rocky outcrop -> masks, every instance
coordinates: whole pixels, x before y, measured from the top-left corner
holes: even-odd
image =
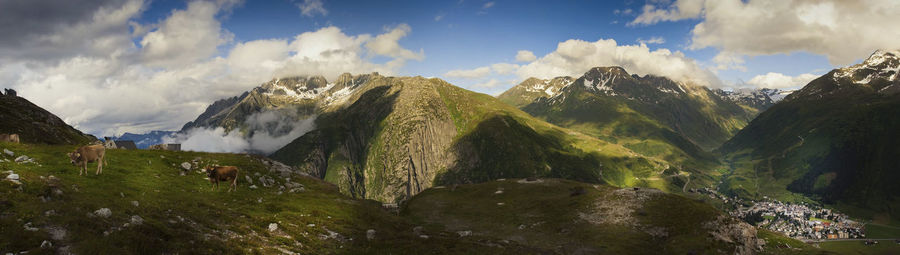
[[[0,96],[0,133],[13,134],[18,134],[21,143],[67,144],[86,144],[97,140],[95,137],[85,134],[69,125],[52,113],[13,93],[7,92],[7,95]]]
[[[713,239],[734,245],[735,247],[733,254],[756,254],[756,252],[762,250],[765,241],[757,237],[757,230],[752,226],[744,222],[722,215],[715,220],[704,223],[703,227],[710,230],[709,234]]]

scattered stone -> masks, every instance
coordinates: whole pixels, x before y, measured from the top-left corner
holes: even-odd
[[[40,247],[43,249],[53,248],[52,247],[52,243],[50,241],[46,240],[45,240],[41,243]]]
[[[40,230],[37,228],[33,227],[31,222],[28,222],[23,226],[26,231],[29,231],[34,232]]]
[[[106,218],[110,217],[112,213],[110,209],[108,208],[102,208],[95,211],[94,214],[95,215],[99,217]]]
[[[3,152],[6,154],[11,157],[15,155],[14,152],[11,151],[7,149],[3,149]]]
[[[413,228],[413,233],[417,235],[421,235],[423,232],[423,227],[421,226],[417,226]]]
[[[125,196],[123,192],[120,192],[120,197],[124,198]]]
[[[461,237],[465,237],[470,236],[472,235],[472,231],[468,230],[464,231],[457,231],[456,233]]]
[[[526,227],[526,225],[524,224],[522,224],[518,226],[519,231],[520,230],[524,230]]]
[[[50,235],[51,239],[58,241],[60,241],[64,239],[67,233],[68,232],[64,229],[60,227],[52,227],[47,229],[47,231]]]
[[[504,178],[499,178],[501,179],[497,179],[497,181],[506,181],[506,179]]]
[[[250,176],[246,175],[244,175],[246,180],[248,180],[246,181],[252,185],[253,184],[253,180]]]
[[[192,169],[192,165],[191,164],[187,162],[183,162],[182,164],[181,162],[181,166],[184,170],[188,171]]]
[[[313,224],[308,224],[307,227],[314,227],[317,225]]]
[[[419,238],[423,239],[427,239],[430,237],[427,235],[419,235]]]
[[[136,207],[140,206],[139,205],[139,202],[137,201],[131,201],[131,204]]]
[[[47,210],[49,211],[45,211],[45,213],[44,213],[46,217],[52,216],[56,214],[55,210]]]
[[[373,229],[368,229],[366,233],[366,237],[368,240],[372,240],[375,239],[376,231]]]
[[[33,162],[33,160],[27,156],[25,155],[24,155],[17,157],[14,162],[21,163]]]
[[[130,220],[130,223],[133,225],[141,225],[143,223],[143,219],[139,216],[137,215],[133,215]]]
[[[506,204],[502,202],[498,202],[497,204],[498,206],[502,206]]]
[[[505,191],[502,190],[498,190],[493,194],[501,194]]]
[[[14,173],[10,173],[5,179],[6,180],[16,184],[21,184],[20,180],[20,176],[19,175]]]
[[[259,188],[255,185],[252,185],[248,187],[251,189],[255,189]]]

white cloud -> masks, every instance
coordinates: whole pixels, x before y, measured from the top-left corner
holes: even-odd
[[[867,0],[853,1],[831,0],[721,0],[713,1],[691,0],[678,0],[671,4],[664,4],[661,9],[652,5],[645,7],[642,13],[629,24],[636,25],[648,25],[663,21],[673,21],[697,18],[701,20],[692,30],[691,50],[712,47],[725,54],[754,56],[758,55],[787,54],[795,52],[809,52],[826,56],[832,65],[848,65],[867,56],[877,49],[900,49],[900,32],[897,28],[897,17],[900,17],[900,1],[890,0]]]
[[[806,73],[795,76],[789,76],[779,73],[770,72],[764,75],[757,75],[745,84],[760,88],[796,88],[804,86],[818,77],[817,75]]]
[[[501,81],[500,81],[496,79],[491,79],[486,82],[473,85],[474,86],[472,87],[489,89],[497,87],[497,86],[502,84]]]
[[[727,70],[731,69],[743,71],[747,70],[745,66],[743,65],[745,61],[744,60],[742,55],[737,54],[729,52],[721,52],[713,58],[713,62],[717,65],[714,67],[718,70]]]
[[[189,130],[183,134],[177,134],[173,137],[163,137],[163,143],[182,143],[182,149],[196,151],[241,153],[252,152],[260,152],[264,154],[271,154],[302,135],[314,129],[316,116],[299,120],[291,120],[291,117],[272,111],[250,115],[245,122],[249,128],[258,131],[248,137],[237,130],[226,132],[223,127],[209,128],[197,128]]]
[[[719,87],[723,83],[710,71],[701,67],[692,59],[685,57],[683,53],[677,51],[673,52],[664,48],[651,51],[646,45],[618,45],[615,40],[610,39],[593,42],[572,39],[559,43],[557,49],[535,61],[520,67],[516,73],[522,80],[529,77],[550,78],[561,76],[569,76],[578,77],[593,67],[602,66],[620,66],[624,68],[630,73],[642,75],[649,74],[668,77],[678,81],[693,83],[704,86]]]
[[[400,59],[404,59],[421,60],[425,58],[424,50],[420,49],[418,53],[413,52],[399,45],[398,40],[406,36],[411,31],[411,27],[406,24],[401,24],[383,34],[376,36],[373,40],[368,42],[365,46],[371,52],[380,55],[388,56]]]
[[[442,13],[440,14],[439,14],[434,17],[434,21],[441,21],[445,16],[446,15]]]
[[[466,78],[471,79],[485,77],[491,73],[491,68],[487,66],[481,67],[473,69],[463,70],[451,70],[444,74],[444,76],[454,78]]]
[[[214,100],[237,95],[263,82],[278,76],[322,74],[331,81],[343,72],[360,73],[379,72],[390,75],[409,59],[423,59],[424,52],[415,53],[403,48],[395,42],[412,31],[405,24],[374,37],[368,34],[346,35],[337,27],[328,27],[298,35],[291,39],[264,39],[237,43],[220,53],[215,49],[226,47],[231,36],[215,18],[232,6],[233,2],[191,2],[185,10],[175,10],[167,17],[154,24],[138,24],[135,20],[141,13],[143,2],[137,1],[122,5],[112,5],[98,9],[84,21],[60,24],[61,28],[33,37],[52,38],[69,38],[49,48],[73,45],[84,54],[71,55],[68,51],[60,52],[53,58],[29,53],[0,59],[0,87],[14,88],[24,97],[59,116],[68,123],[83,131],[98,135],[116,135],[126,132],[140,133],[152,130],[173,130],[194,119]],[[24,48],[8,48],[0,43],[0,53]],[[130,30],[140,26],[140,33]],[[27,50],[42,51],[43,47]],[[374,40],[370,47],[363,47]]]
[[[503,63],[498,63],[491,65],[491,69],[496,73],[502,75],[509,74],[515,72],[520,66],[515,64]]]
[[[303,0],[303,2],[296,5],[301,11],[302,16],[312,17],[317,14],[321,14],[323,16],[327,16],[328,12],[324,7],[323,1],[319,0]]]
[[[482,7],[482,9],[488,9],[494,6],[495,4],[496,3],[492,1],[490,2],[485,3]]]
[[[533,61],[537,59],[533,52],[526,50],[521,50],[517,52],[515,59],[520,62],[529,62]]]
[[[217,52],[217,47],[232,40],[233,36],[230,32],[223,30],[215,16],[222,8],[211,2],[195,1],[189,3],[187,9],[175,11],[166,19],[160,23],[157,30],[147,33],[140,42],[143,52],[144,63],[151,66],[162,67],[181,67],[208,58]]]
[[[644,39],[638,38],[636,41],[641,44],[662,44],[666,42],[664,38],[662,37],[656,36],[646,40]]]

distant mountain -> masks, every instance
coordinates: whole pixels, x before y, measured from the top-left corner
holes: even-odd
[[[98,140],[94,137],[83,133],[67,124],[57,116],[34,104],[24,98],[18,96],[8,90],[6,95],[0,94],[0,133],[19,134],[21,143],[65,144],[86,144]]]
[[[716,92],[707,88],[677,82],[665,77],[629,75],[622,67],[598,67],[590,70],[577,79],[563,77],[547,80],[529,79],[499,96],[500,100],[517,105],[525,111],[554,124],[579,130],[600,137],[627,137],[640,138],[650,136],[672,144],[688,153],[695,151],[684,140],[697,146],[702,150],[709,150],[719,146],[747,123],[756,113],[756,108],[739,106],[734,99],[722,96],[724,92]],[[550,93],[521,93],[539,90],[545,87]]]
[[[300,76],[274,79],[238,96],[219,100],[210,105],[198,118],[184,125],[181,131],[187,131],[192,128],[203,127],[222,127],[227,131],[238,129],[251,135],[255,130],[249,130],[247,120],[254,114],[273,111],[296,120],[303,119],[324,111],[332,104],[341,104],[352,91],[372,77],[380,76],[376,73],[353,76],[346,72],[333,83],[328,83],[323,76]]]
[[[900,126],[900,50],[875,52],[861,64],[833,70],[811,82],[761,114],[720,149],[731,163],[734,171],[726,180],[724,188],[734,194],[748,197],[773,196],[785,196],[785,190],[817,198],[829,203],[835,203],[900,215],[900,186],[896,185],[900,175]]]
[[[529,78],[498,96],[500,100],[516,107],[522,107],[531,103],[536,99],[542,97],[550,98],[558,94],[562,88],[574,83],[575,79],[567,76],[550,79]]]
[[[126,132],[122,136],[114,137],[110,137],[114,140],[129,140],[134,141],[139,149],[145,149],[153,145],[160,144],[164,142],[162,138],[171,137],[179,131],[151,131],[143,134],[135,134]]]
[[[729,91],[718,89],[713,90],[716,95],[741,105],[749,106],[761,112],[767,109],[783,99],[796,90],[784,90],[763,88],[758,89],[741,88]]]
[[[338,185],[344,193],[386,202],[403,201],[431,186],[459,183],[477,183],[501,178],[556,177],[597,183],[604,182],[619,186],[644,185],[669,190],[680,190],[676,176],[667,171],[667,162],[641,156],[632,150],[543,122],[490,96],[465,90],[435,78],[409,77],[386,77],[374,75],[357,85],[347,96],[320,111],[315,130],[305,134],[271,155],[275,159],[299,168]]]

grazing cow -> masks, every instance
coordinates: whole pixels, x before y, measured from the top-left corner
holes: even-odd
[[[238,177],[238,168],[235,166],[206,166],[204,169],[211,183],[214,184],[213,189],[217,189],[220,181],[231,181],[231,187],[228,191],[236,190],[236,185]]]
[[[70,159],[72,164],[76,166],[81,166],[80,176],[81,175],[86,173],[87,164],[93,162],[98,162],[98,168],[96,172],[96,176],[102,173],[102,167],[105,162],[104,157],[105,153],[105,149],[103,145],[97,144],[99,145],[93,145],[83,146],[77,149],[73,152],[67,154]]]
[[[0,141],[5,142],[20,143],[19,135],[17,134],[0,134]]]

